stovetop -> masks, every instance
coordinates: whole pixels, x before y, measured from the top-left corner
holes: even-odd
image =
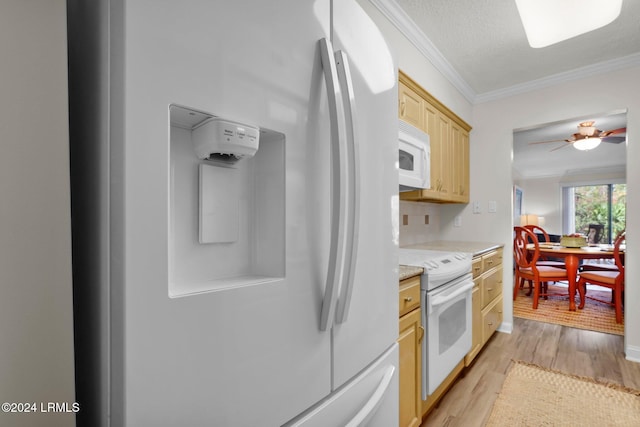
[[[421,279],[421,288],[431,290],[467,274],[471,272],[472,254],[461,252],[449,252],[429,250],[413,248],[399,248],[399,264],[424,268],[424,273]]]

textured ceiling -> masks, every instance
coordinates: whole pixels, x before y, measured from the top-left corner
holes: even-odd
[[[640,53],[640,0],[624,0],[620,16],[611,24],[591,32],[545,48],[535,49],[529,46],[514,0],[395,0],[476,94],[483,94],[596,64]]]

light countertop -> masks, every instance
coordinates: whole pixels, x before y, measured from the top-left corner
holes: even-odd
[[[412,277],[421,275],[423,272],[423,268],[419,267],[411,266],[400,265],[399,268],[399,280],[401,281]]]

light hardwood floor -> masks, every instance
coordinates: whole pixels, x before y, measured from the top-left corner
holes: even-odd
[[[616,383],[640,390],[640,363],[627,361],[624,357],[622,336],[583,330],[517,318],[514,318],[514,331],[510,334],[496,332],[463,378],[459,379],[424,421],[422,427],[432,426],[465,427],[484,426],[501,387],[512,360],[521,360],[559,371],[608,382]],[[523,402],[523,405],[530,405],[534,402]]]

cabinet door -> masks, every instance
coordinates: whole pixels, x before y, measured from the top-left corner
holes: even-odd
[[[429,197],[434,199],[438,199],[438,183],[440,179],[440,173],[441,151],[442,141],[440,129],[439,112],[433,105],[425,101],[424,106],[425,128],[430,137],[430,188],[427,190],[423,190],[422,197]]]
[[[421,349],[420,344],[423,338],[423,330],[420,323],[420,309],[416,309],[400,318],[398,343],[399,345],[399,427],[416,427],[420,425],[422,419],[421,414],[420,381],[421,375]]]
[[[400,81],[398,88],[399,92],[399,118],[404,121],[422,130],[425,130],[423,111],[423,102],[424,102],[420,96]]]
[[[451,150],[450,166],[452,173],[451,197],[452,201],[468,203],[469,199],[469,136],[467,132],[454,122],[451,122],[451,134],[450,138]]]
[[[450,119],[441,113],[438,113],[438,131],[439,143],[436,148],[436,152],[432,151],[432,160],[431,164],[432,168],[432,180],[435,173],[436,181],[436,188],[442,199],[449,200],[451,191],[450,189],[451,183],[451,169],[448,165],[450,161],[451,153],[450,135],[451,125]]]
[[[485,342],[486,343],[502,322],[503,318],[502,303],[502,297],[498,297],[491,303],[482,311],[483,327],[483,346]]]

